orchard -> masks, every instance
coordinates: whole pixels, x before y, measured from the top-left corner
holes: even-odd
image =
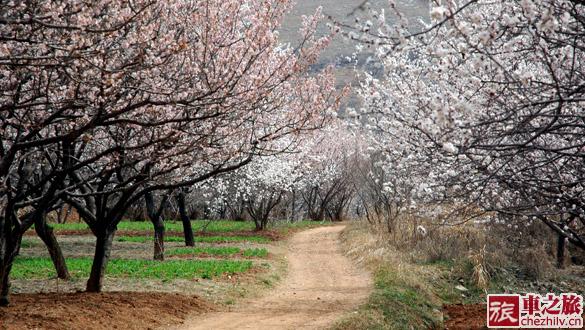
[[[222,287],[237,280],[237,288],[247,288],[246,275],[262,281],[295,279],[295,253],[306,253],[306,274],[331,275],[332,283],[345,281],[316,258],[327,247],[350,267],[371,272],[363,281],[346,279],[366,290],[363,299],[339,308],[343,312],[362,305],[361,311],[336,323],[340,329],[398,327],[423,328],[447,326],[442,316],[453,304],[482,302],[488,293],[547,292],[583,292],[585,255],[585,5],[581,0],[469,0],[393,1],[352,3],[342,16],[326,6],[302,17],[292,0],[190,0],[24,1],[0,0],[0,308],[13,308],[11,293],[41,294],[29,283],[48,277],[66,282],[68,290],[98,293],[118,284],[126,292],[125,278],[158,279],[172,292],[183,290],[180,280],[208,280]],[[285,34],[289,17],[301,18],[293,39]],[[414,302],[381,292],[412,290]],[[301,243],[302,234],[321,230],[330,232]],[[254,313],[276,302],[259,297]],[[225,289],[212,300],[233,301]],[[406,270],[418,275],[414,283],[402,277]],[[205,291],[201,283],[193,282],[197,298]],[[396,323],[395,313],[405,313],[406,323]],[[224,328],[221,324],[201,322],[211,328]],[[321,55],[334,53],[332,64]],[[136,289],[154,294],[160,289]]]

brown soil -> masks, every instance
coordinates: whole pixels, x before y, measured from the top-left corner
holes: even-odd
[[[181,323],[187,314],[205,312],[214,310],[214,306],[198,297],[178,294],[166,293],[111,292],[98,294],[80,293],[19,294],[12,295],[12,303],[9,307],[0,309],[0,329],[7,329],[149,329],[172,326]]]
[[[331,226],[308,230],[295,234],[289,242],[287,257],[289,262],[288,275],[274,290],[264,297],[239,304],[232,311],[211,313],[198,317],[193,317],[178,329],[322,329],[330,325],[346,313],[364,301],[370,292],[371,282],[369,274],[355,267],[351,261],[342,255],[338,236],[345,226]]]
[[[457,304],[455,305],[450,305],[446,306],[444,312],[448,318],[445,322],[445,328],[451,330],[476,329],[487,329],[486,322],[486,304],[473,304],[469,305]]]

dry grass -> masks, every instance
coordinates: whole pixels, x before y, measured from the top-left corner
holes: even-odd
[[[472,278],[474,284],[481,289],[485,291],[489,288],[490,279],[490,275],[488,270],[488,266],[486,262],[486,244],[480,250],[470,255],[470,259],[473,265],[473,269]]]
[[[385,227],[371,229],[382,240],[387,241],[398,250],[408,255],[413,262],[424,263],[450,262],[455,264],[468,263],[466,267],[473,271],[463,275],[468,276],[476,286],[486,290],[491,277],[501,271],[510,268],[515,268],[526,277],[535,280],[545,279],[555,275],[554,261],[556,238],[549,229],[539,222],[528,225],[513,226],[509,224],[481,224],[470,221],[465,222],[460,219],[452,219],[451,223],[461,223],[457,225],[444,224],[438,225],[436,221],[408,215],[403,215],[394,220],[393,232],[389,232]],[[423,235],[417,231],[418,226],[424,227],[427,232]]]

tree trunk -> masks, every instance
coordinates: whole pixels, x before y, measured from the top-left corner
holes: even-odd
[[[557,241],[557,268],[561,269],[565,268],[565,253],[566,247],[565,249],[566,242],[565,237],[559,233]]]
[[[56,212],[57,216],[57,221],[55,221],[59,224],[63,223],[62,218],[63,220],[63,215],[65,211],[65,204],[63,203]]]
[[[184,237],[186,246],[195,246],[194,241],[194,235],[191,222],[189,217],[186,211],[185,198],[185,193],[182,189],[177,196],[177,201],[180,215],[183,226]]]
[[[0,229],[1,233],[0,234],[0,307],[8,306],[10,302],[9,303],[10,288],[11,286],[9,277],[15,258],[19,253],[22,237],[25,231],[32,226],[32,220],[30,224],[25,224],[21,231],[17,232],[9,230],[6,230],[6,227]],[[0,216],[0,224],[3,219]],[[6,226],[6,222],[1,225]]]
[[[250,201],[248,203],[248,212],[255,222],[255,231],[262,231],[266,229],[270,219],[270,215],[272,211],[280,202],[282,198],[283,192],[277,193],[271,193],[270,197],[260,199],[260,202]]]
[[[317,212],[314,213],[311,220],[316,221],[324,221],[325,213],[325,212],[324,208],[320,206]]]
[[[110,256],[112,244],[114,236],[114,232],[107,232],[102,233],[97,237],[95,251],[90,276],[87,282],[86,291],[96,293],[101,292],[103,285],[103,280],[108,261]]]
[[[255,224],[255,231],[263,231],[265,228],[265,214],[266,214],[265,210],[266,206],[265,205],[266,203],[263,197],[259,202],[252,200],[248,201],[248,212],[253,219]]]
[[[3,217],[2,211],[0,214],[0,306],[9,306],[10,282],[9,276],[14,261],[20,250],[23,235],[34,223],[34,213],[29,213],[21,218],[21,222],[17,225],[16,218],[11,216],[7,218]],[[4,212],[9,214],[11,213],[16,214],[17,212],[11,205],[6,208]]]
[[[292,192],[291,205],[291,222],[295,222],[296,220],[296,192],[293,188]]]
[[[5,263],[5,267],[2,267],[4,271],[0,271],[0,307],[4,307],[9,305],[10,301],[9,302],[10,285],[9,276],[12,265],[12,262],[8,262],[10,263]]]
[[[262,217],[263,218],[255,219],[254,218],[255,224],[255,231],[263,231],[266,229],[266,225],[268,221],[268,220]]]
[[[72,212],[72,207],[69,205],[64,203],[60,208],[58,212],[57,219],[57,223],[65,223],[69,220],[68,219]]]
[[[164,223],[161,217],[159,215],[154,222],[153,220],[154,230],[154,257],[153,255],[154,260],[160,260],[160,261],[164,260],[164,242],[165,228]]]
[[[163,197],[158,209],[155,209],[154,198],[151,192],[149,192],[144,195],[146,205],[147,213],[149,218],[153,225],[154,229],[154,247],[153,260],[164,260],[164,241],[165,227],[164,222],[161,215],[168,196]]]
[[[45,244],[47,248],[57,273],[58,278],[66,280],[70,279],[70,275],[61,249],[59,244],[55,236],[52,228],[48,226],[43,215],[37,217],[35,221],[35,230],[37,234]]]

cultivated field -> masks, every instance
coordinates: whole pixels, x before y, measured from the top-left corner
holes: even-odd
[[[54,229],[63,250],[72,279],[67,281],[58,279],[44,244],[31,231],[24,237],[20,256],[16,259],[12,272],[12,287],[14,295],[14,303],[2,312],[2,325],[12,329],[36,326],[62,328],[101,328],[103,320],[87,316],[114,313],[119,316],[111,320],[113,325],[126,326],[131,319],[135,328],[149,328],[156,324],[161,325],[181,322],[188,315],[227,307],[244,297],[254,297],[269,289],[286,274],[285,239],[296,231],[321,225],[314,222],[302,222],[281,225],[273,229],[260,232],[253,231],[253,223],[230,221],[192,221],[196,239],[196,247],[185,247],[181,231],[181,223],[167,222],[165,261],[152,261],[152,223],[124,221],[119,226],[107,271],[103,294],[82,294],[90,270],[95,239],[83,223],[54,224]],[[140,310],[152,309],[157,316],[141,320]],[[57,305],[48,312],[54,324],[46,323],[46,304]],[[165,304],[176,305],[176,308],[161,308]]]

